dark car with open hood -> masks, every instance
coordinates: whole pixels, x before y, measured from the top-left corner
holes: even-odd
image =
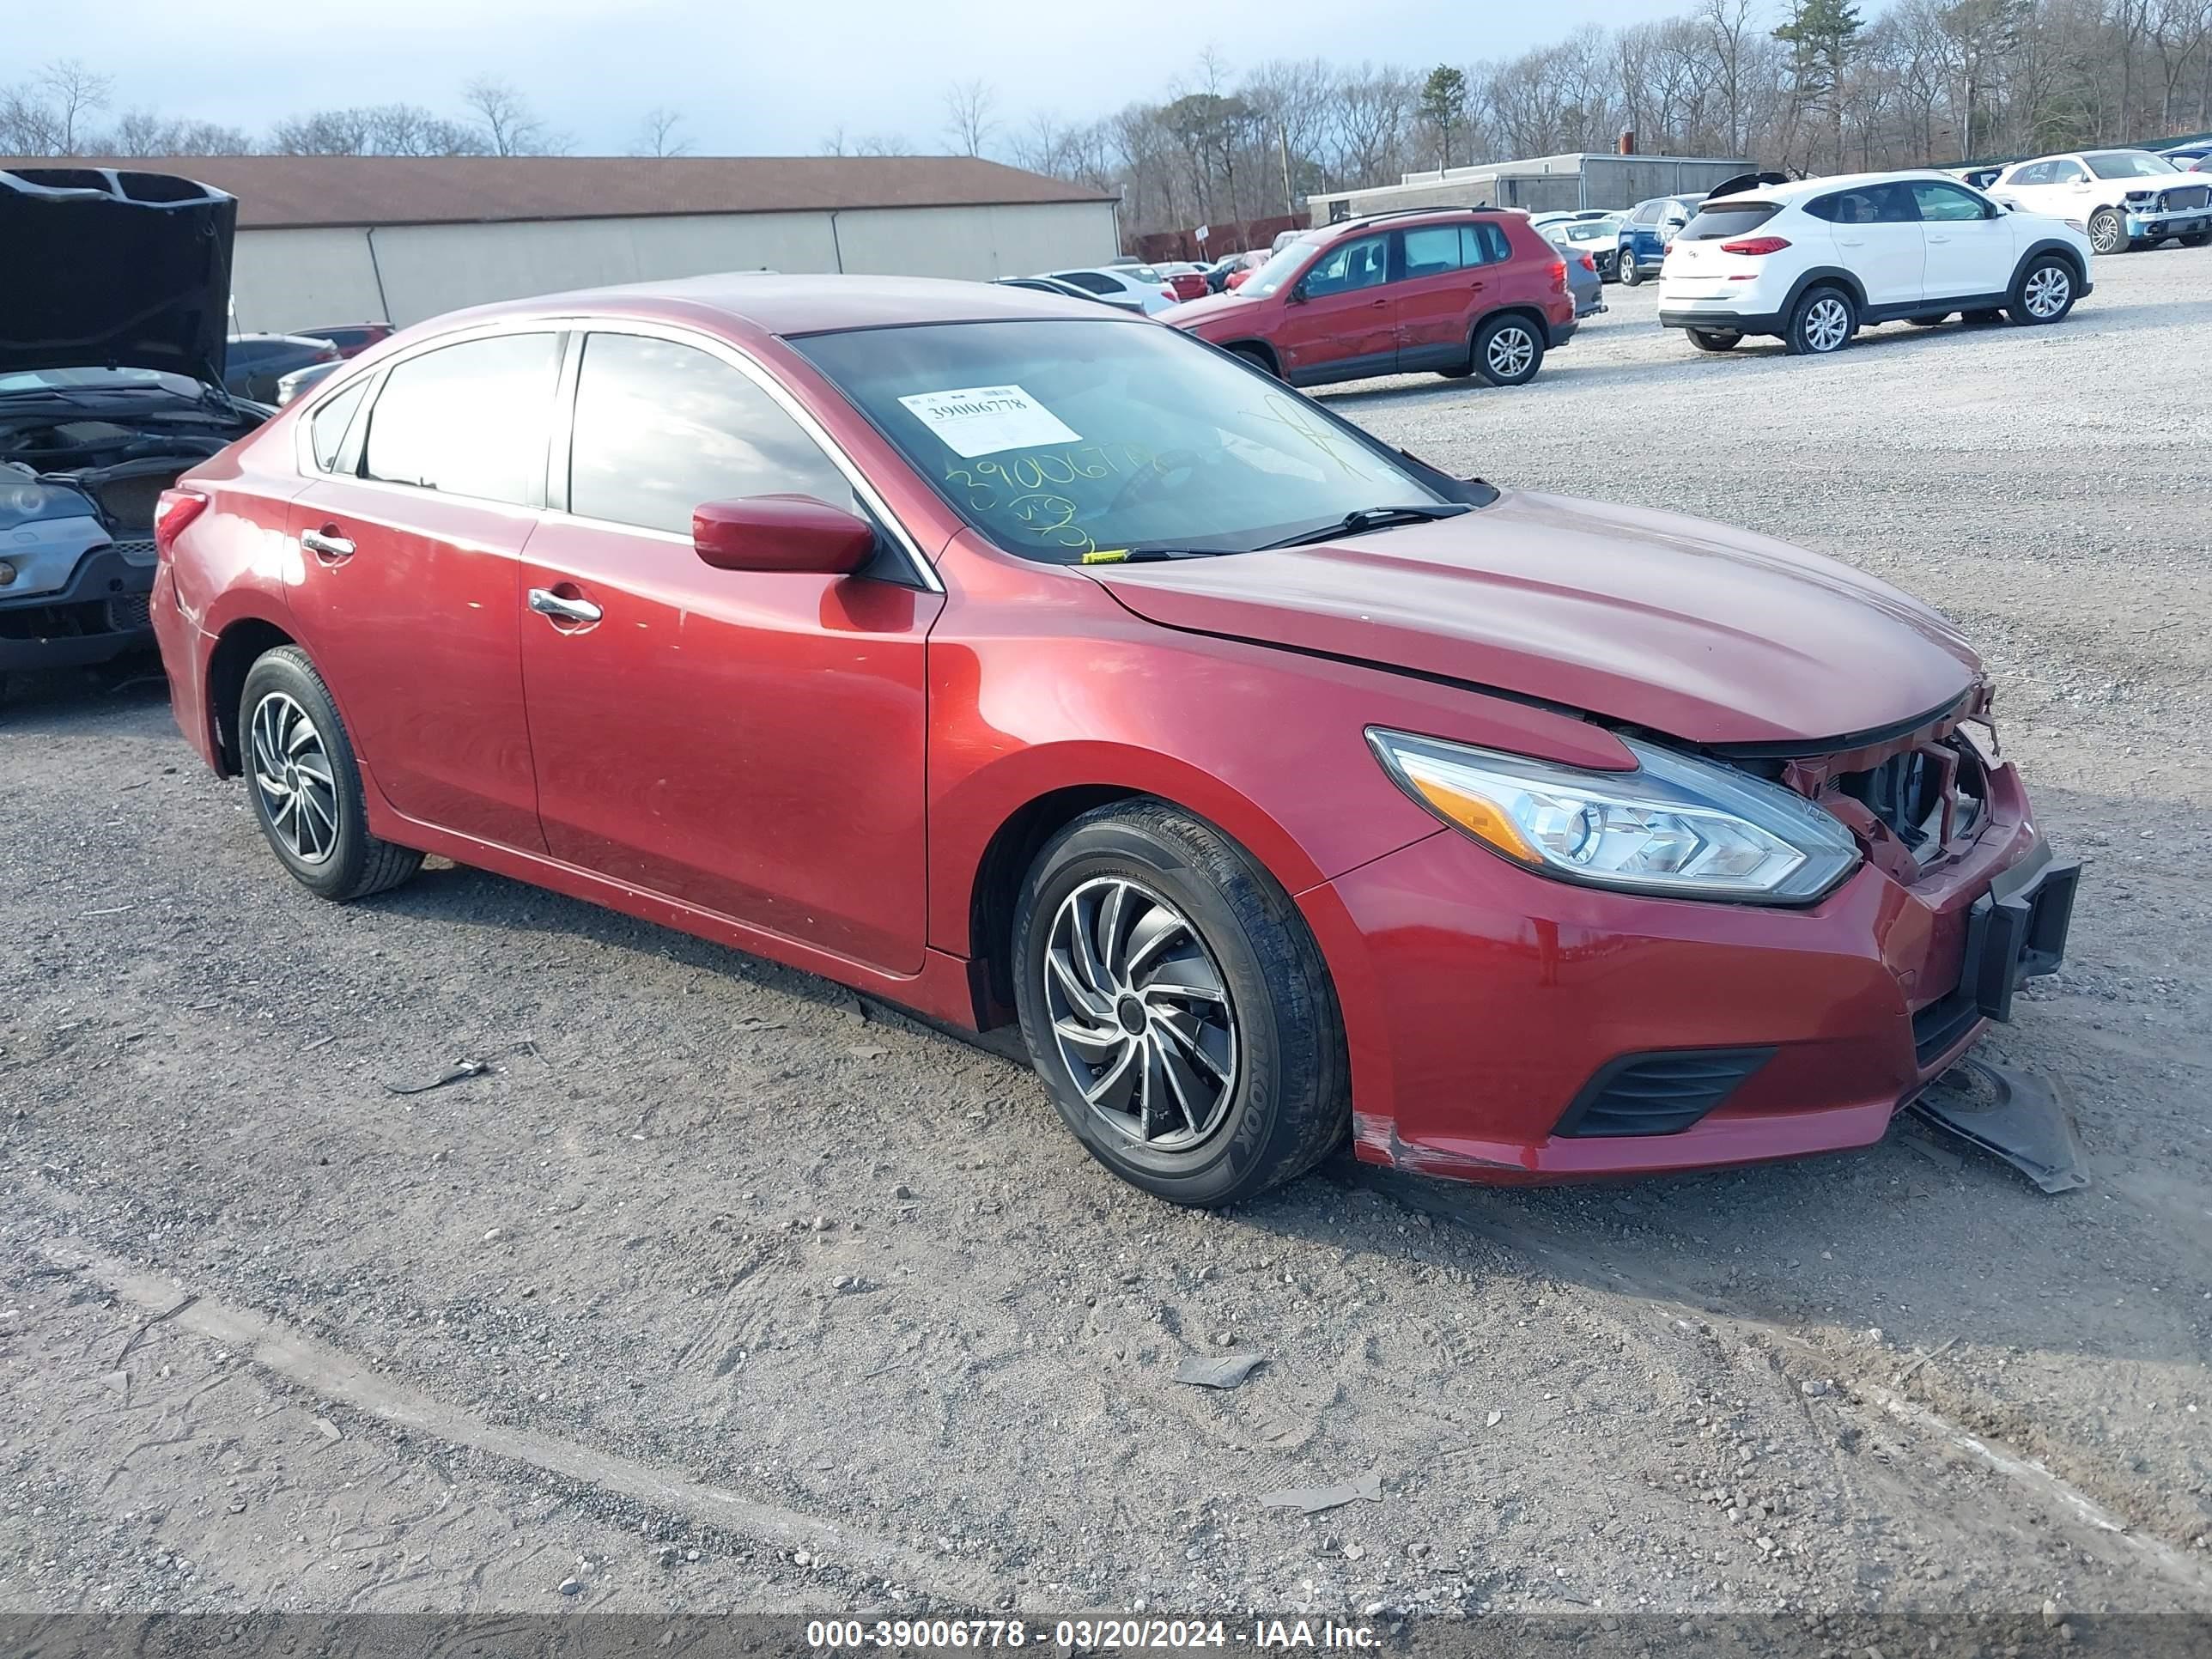
[[[153,647],[147,606],[155,572],[154,507],[175,477],[259,425],[270,411],[223,391],[234,199],[181,177],[109,169],[24,167],[0,173],[0,672],[95,665]]]

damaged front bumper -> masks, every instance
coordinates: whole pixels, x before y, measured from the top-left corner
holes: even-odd
[[[2014,767],[1989,770],[1984,805],[1971,839],[1916,871],[1874,857],[1820,903],[1796,909],[1657,898],[1571,886],[1507,865],[1464,837],[1445,830],[1299,896],[1338,985],[1352,1062],[1355,1152],[1364,1160],[1486,1183],[1542,1182],[1718,1167],[1862,1147],[1882,1139],[1893,1115],[1962,1057],[1990,1019],[2007,1018],[2020,980],[2055,968],[2063,950],[2077,866],[2052,858],[2033,824]]]

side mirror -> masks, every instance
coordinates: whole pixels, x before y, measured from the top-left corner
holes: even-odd
[[[727,570],[848,575],[863,568],[876,550],[874,526],[854,514],[803,495],[770,495],[705,503],[694,509],[693,536],[696,555],[708,566]]]

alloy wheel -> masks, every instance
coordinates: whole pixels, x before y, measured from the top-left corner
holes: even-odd
[[[2116,251],[2124,239],[2123,227],[2116,216],[2108,213],[2098,216],[2090,225],[2090,235],[2094,251],[2099,253],[2110,253]]]
[[[1826,353],[1838,349],[1847,338],[1850,330],[1850,313],[1844,301],[1832,295],[1826,295],[1815,300],[1808,309],[1804,325],[1804,335],[1808,349],[1816,353]]]
[[[2047,264],[2038,269],[2029,276],[2023,294],[2024,303],[2030,314],[2040,319],[2050,319],[2064,308],[2070,296],[2070,279],[2063,268],[2055,264]]]
[[[1148,1152],[1169,1153],[1192,1151],[1220,1127],[1236,1093],[1240,1055],[1237,1020],[1224,975],[1192,922],[1158,894],[1123,878],[1103,877],[1085,882],[1067,896],[1054,915],[1044,956],[1045,1003],[1058,1053],[1091,1111],[1121,1135]]]
[[[1492,337],[1486,349],[1486,362],[1492,373],[1504,379],[1514,379],[1528,371],[1535,350],[1534,339],[1525,329],[1518,325],[1510,325],[1498,330]]]
[[[272,690],[256,705],[252,721],[252,755],[254,781],[269,825],[297,860],[305,864],[319,864],[329,860],[337,843],[340,807],[332,766],[324,738],[306,710],[289,695]]]

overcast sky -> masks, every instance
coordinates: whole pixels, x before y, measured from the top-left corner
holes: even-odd
[[[1042,108],[1074,124],[1162,91],[1210,42],[1234,70],[1278,55],[1427,64],[1510,55],[1581,26],[1669,15],[1689,9],[1693,0],[65,0],[36,32],[8,28],[0,82],[32,70],[40,58],[30,35],[115,76],[114,108],[145,106],[262,131],[276,118],[315,106],[408,100],[459,115],[460,84],[486,70],[508,78],[581,153],[624,153],[635,146],[643,112],[659,104],[680,108],[694,153],[812,153],[828,132],[902,134],[916,150],[942,150],[945,85],[979,77],[995,88],[1002,120],[1012,129]],[[33,0],[0,0],[2,15]]]

